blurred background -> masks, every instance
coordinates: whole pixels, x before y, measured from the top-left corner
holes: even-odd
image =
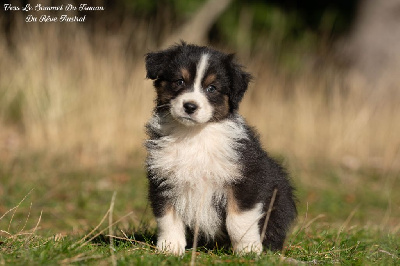
[[[374,226],[400,232],[400,195],[394,191],[400,190],[400,0],[325,1],[311,0],[298,1],[181,0],[120,0],[116,1],[86,0],[88,6],[103,6],[105,10],[68,13],[72,16],[86,16],[85,23],[25,23],[27,14],[58,16],[65,13],[58,11],[28,12],[2,10],[0,20],[0,216],[28,195],[30,199],[21,204],[19,216],[24,218],[33,207],[31,217],[37,217],[43,209],[42,226],[58,232],[80,230],[93,227],[107,209],[113,191],[117,191],[116,214],[122,215],[133,209],[136,214],[126,223],[137,224],[143,216],[151,216],[146,203],[146,180],[143,168],[146,154],[143,145],[145,138],[144,125],[151,115],[155,95],[151,81],[145,79],[144,55],[148,52],[167,47],[182,40],[192,43],[210,45],[226,52],[232,52],[254,77],[239,111],[258,130],[265,148],[288,168],[298,189],[300,216],[323,217],[325,222],[341,223],[350,217],[357,224]],[[42,0],[38,1],[11,1],[16,6],[40,3],[44,6],[66,5],[66,1]],[[10,227],[11,221],[4,218],[0,222]],[[78,6],[81,2],[68,0]]]

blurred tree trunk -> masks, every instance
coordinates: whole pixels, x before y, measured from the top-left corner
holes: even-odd
[[[165,47],[180,41],[183,40],[189,43],[201,44],[205,44],[207,40],[207,35],[209,31],[213,25],[223,12],[228,8],[232,1],[233,0],[209,0],[192,16],[194,17],[184,24],[184,25],[171,35],[163,42],[162,46]]]
[[[355,71],[365,80],[366,86],[374,90],[386,90],[393,91],[392,89],[399,90],[400,78],[400,0],[386,0],[382,1],[372,0],[362,0],[360,3],[357,17],[352,31],[347,41],[345,41],[346,46],[344,47],[345,55],[352,60],[352,65]]]

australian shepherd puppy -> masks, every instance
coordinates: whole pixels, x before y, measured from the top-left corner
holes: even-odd
[[[204,239],[212,241],[229,239],[236,254],[243,254],[251,252],[261,254],[263,246],[273,250],[282,249],[286,234],[297,213],[291,184],[284,169],[272,159],[264,151],[254,130],[250,128],[238,113],[239,104],[247,88],[251,78],[234,59],[232,54],[225,54],[210,48],[182,43],[165,50],[146,54],[147,78],[154,80],[154,86],[157,92],[156,105],[153,116],[146,126],[148,137],[146,147],[148,151],[147,164],[149,184],[149,197],[158,226],[158,235],[157,246],[159,250],[177,255],[183,255],[187,243],[185,236],[187,232],[193,232],[197,227],[200,236]],[[277,192],[264,236],[260,236],[273,193],[276,188]]]

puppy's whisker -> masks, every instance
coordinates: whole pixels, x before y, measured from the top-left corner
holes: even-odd
[[[159,116],[162,118],[166,118],[171,116],[169,112],[164,112],[166,113],[163,113]]]
[[[162,104],[164,105],[160,105],[156,106],[157,109],[171,106],[171,104]]]

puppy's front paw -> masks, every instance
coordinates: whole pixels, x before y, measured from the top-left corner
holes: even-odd
[[[158,251],[168,253],[177,256],[181,256],[183,255],[185,251],[186,241],[181,239],[167,239],[159,238],[157,242],[157,247]]]
[[[262,243],[260,242],[245,242],[243,241],[233,246],[234,252],[239,255],[243,255],[251,253],[256,253],[254,254],[260,255],[263,249]]]

